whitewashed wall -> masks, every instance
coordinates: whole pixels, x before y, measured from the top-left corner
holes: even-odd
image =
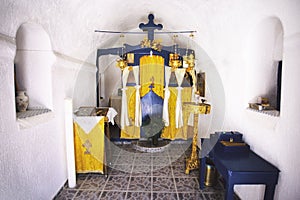
[[[98,46],[109,46],[111,37],[106,34],[94,34],[94,29],[119,30],[131,30],[136,28],[140,22],[147,22],[147,15],[151,12],[156,16],[156,22],[164,25],[165,30],[198,30],[194,41],[204,49],[213,62],[222,80],[225,94],[225,108],[224,130],[237,130],[243,133],[246,141],[250,144],[252,149],[278,167],[281,171],[279,181],[276,190],[275,199],[293,200],[299,198],[300,192],[297,188],[300,183],[300,176],[297,172],[300,165],[298,158],[299,151],[298,138],[300,127],[299,121],[300,117],[298,100],[300,96],[297,86],[300,82],[298,78],[299,71],[300,31],[298,20],[300,16],[300,3],[296,0],[280,1],[282,0],[249,1],[235,0],[230,2],[213,0],[167,1],[156,2],[143,0],[138,2],[131,0],[125,3],[118,0],[105,2],[101,1],[46,1],[38,2],[22,1],[14,2],[3,0],[0,9],[0,34],[10,37],[15,37],[18,27],[23,23],[29,21],[42,25],[50,37],[53,49],[58,55],[62,54],[92,64],[96,63],[92,54]],[[14,57],[14,49],[1,42],[1,49],[2,55],[0,72],[1,82],[1,114],[0,127],[2,139],[1,144],[1,167],[0,177],[2,190],[0,196],[8,198],[21,198],[26,197],[36,199],[51,198],[66,179],[63,131],[63,113],[62,102],[64,97],[74,94],[77,107],[85,102],[80,99],[83,89],[88,86],[94,90],[92,80],[90,85],[86,81],[81,85],[76,83],[74,78],[79,73],[76,69],[77,65],[81,66],[80,62],[71,65],[70,60],[65,61],[63,55],[57,62],[53,68],[53,101],[56,117],[50,122],[25,131],[19,132],[15,121],[13,78],[12,66]],[[248,55],[249,50],[247,45],[253,38],[252,32],[263,21],[269,17],[276,17],[281,21],[284,33],[282,95],[280,118],[276,118],[248,111],[246,107],[250,96],[247,92],[249,78],[247,73],[256,62],[253,57]],[[260,186],[238,186],[236,191],[242,199],[262,199],[263,192]],[[86,99],[86,103],[93,104],[95,100]],[[85,79],[93,76],[86,74],[80,80]],[[20,190],[11,189],[15,187],[24,188]],[[212,79],[210,84],[215,84]],[[90,92],[89,97],[94,95]],[[33,159],[37,157],[42,159]]]
[[[1,112],[0,117],[1,153],[0,176],[2,180],[0,184],[1,190],[0,195],[1,199],[50,199],[55,195],[65,182],[67,177],[64,123],[64,98],[69,97],[74,98],[74,110],[80,105],[95,106],[95,77],[96,69],[93,65],[55,53],[56,57],[50,48],[46,51],[37,49],[27,49],[18,54],[18,63],[22,60],[27,62],[22,62],[16,66],[22,68],[16,72],[23,71],[29,84],[21,78],[20,82],[22,86],[33,87],[37,90],[41,90],[40,94],[36,94],[28,92],[29,100],[35,102],[39,95],[46,95],[39,98],[46,101],[39,101],[46,107],[53,111],[49,114],[34,117],[37,120],[25,120],[26,124],[25,129],[20,127],[16,117],[14,86],[14,63],[16,52],[16,46],[14,38],[1,35],[0,42],[0,77],[2,82],[1,86],[0,107]],[[41,31],[40,25],[34,24],[35,29],[31,30],[33,35],[37,32],[36,38]],[[41,67],[35,72],[32,67]],[[38,42],[35,39],[31,42]],[[44,62],[40,62],[42,58]]]

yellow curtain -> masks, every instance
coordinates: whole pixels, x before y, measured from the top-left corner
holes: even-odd
[[[145,56],[141,57],[140,62],[140,86],[141,84],[140,93],[141,98],[150,91],[149,85],[150,86],[153,80],[154,86],[153,91],[160,97],[164,98],[164,61],[163,57],[159,56],[151,55],[153,56]],[[162,138],[174,140],[175,139],[187,139],[187,137],[183,132],[183,128],[176,129],[175,124],[175,114],[177,94],[177,87],[169,87],[170,91],[169,106],[169,112],[170,122],[169,126],[164,128],[161,136]],[[135,127],[133,124],[135,117],[135,87],[129,86],[126,91],[128,107],[128,115],[132,125],[130,126],[126,126],[125,129],[121,130],[121,138],[126,139],[140,139],[140,127]],[[192,88],[190,87],[184,87],[182,91],[182,102],[190,102],[191,98]]]
[[[170,122],[169,126],[164,128],[161,136],[162,138],[174,140],[175,139],[187,139],[187,137],[183,132],[183,128],[176,129],[175,124],[175,113],[177,94],[177,88],[175,87],[169,87],[170,91],[169,106],[169,112]],[[133,87],[128,87],[127,91],[128,105],[128,112],[130,120],[134,119],[135,110],[135,88]],[[133,126],[129,126],[122,130],[121,131],[121,138],[132,139],[139,139],[140,137],[140,128],[138,127]],[[192,88],[190,87],[184,87],[182,91],[182,102],[190,102],[191,100],[191,96]]]
[[[78,123],[74,122],[74,134],[75,154],[76,172],[84,172],[82,173],[91,172],[97,172],[104,173],[104,137],[104,116],[95,126],[89,133],[85,133]]]
[[[159,96],[163,98],[164,98],[164,85],[159,84],[155,83],[154,84],[154,88],[152,88],[152,91]],[[143,84],[141,87],[141,97],[142,97],[147,94],[150,90],[150,88],[149,88],[151,84],[151,82],[150,82]]]
[[[140,58],[140,71],[139,69],[140,77],[140,83],[141,87],[140,90],[141,98],[150,91],[149,87],[153,81],[154,85],[153,91],[158,95],[163,98],[164,78],[164,58],[160,56],[155,55],[149,56],[151,55],[147,55]],[[133,125],[135,117],[135,87],[128,86],[126,92],[127,98],[128,114],[131,125],[129,126],[125,126],[125,128],[121,130],[121,138],[128,139],[140,139],[140,128]]]
[[[135,112],[135,101],[136,91],[135,93],[136,88],[132,86],[128,86],[126,92],[127,97],[128,115],[131,126],[125,126],[125,128],[121,130],[121,135],[120,137],[124,139],[139,139],[140,137],[140,127],[138,127],[134,126]]]
[[[157,85],[164,85],[164,58],[161,56],[154,55],[150,56],[147,55],[140,58],[140,85],[148,84],[152,82],[153,82]]]
[[[169,126],[164,128],[161,136],[162,138],[174,140],[175,139],[185,139],[186,141],[187,137],[185,133],[184,135],[183,128],[184,127],[178,128],[176,128],[175,119],[176,100],[177,98],[177,88],[175,87],[169,87],[170,91],[169,106],[169,118],[170,122]],[[182,91],[182,103],[185,102],[190,102],[192,89],[191,87],[184,87]]]

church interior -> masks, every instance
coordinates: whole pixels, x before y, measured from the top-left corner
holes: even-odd
[[[148,2],[144,0],[123,2],[119,0],[103,1],[15,1],[7,0],[2,2],[0,10],[0,81],[0,132],[1,136],[0,199],[225,199],[248,200],[261,199],[292,200],[300,198],[300,174],[296,172],[300,165],[298,137],[300,127],[300,107],[296,100],[300,95],[298,74],[300,74],[300,27],[297,21],[300,17],[300,2],[296,0],[254,1],[246,2],[239,0],[227,2],[201,0]]]

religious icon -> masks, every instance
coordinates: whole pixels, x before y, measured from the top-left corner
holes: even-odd
[[[205,97],[205,73],[203,72],[199,73],[197,73],[197,92],[201,97]]]

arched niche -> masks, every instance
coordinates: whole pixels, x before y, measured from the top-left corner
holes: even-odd
[[[53,53],[49,36],[48,35],[41,25],[33,23],[23,23],[19,28],[16,35],[16,52],[15,61],[16,87],[15,85],[16,90],[25,90],[27,95],[29,96],[29,109],[37,109],[44,108],[53,109],[52,98],[52,75],[51,69],[53,64],[55,60],[55,56]]]
[[[280,111],[281,83],[281,69],[283,61],[283,35],[284,33],[282,24],[280,20],[276,17],[269,17],[260,22],[253,30],[249,35],[249,38],[247,48],[248,50],[246,55],[247,61],[247,96],[249,103],[260,103],[258,99],[262,97],[269,99],[270,109]],[[280,115],[277,111],[275,115]]]

